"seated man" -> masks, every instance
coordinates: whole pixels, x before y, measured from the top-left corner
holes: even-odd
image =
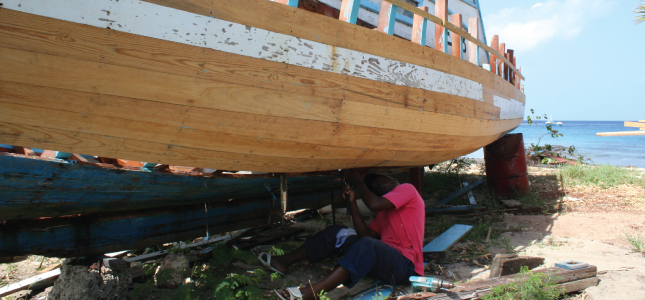
[[[361,216],[355,200],[355,192],[348,185],[343,188],[343,197],[349,197],[354,229],[339,225],[333,225],[307,239],[304,245],[286,255],[272,257],[266,253],[261,253],[260,258],[265,266],[282,273],[286,272],[292,264],[307,259],[312,264],[334,255],[342,256],[331,273],[323,279],[310,287],[275,290],[280,299],[312,299],[322,291],[330,291],[342,283],[350,289],[364,276],[369,275],[391,285],[409,284],[409,276],[423,275],[423,265],[422,248],[425,220],[425,209],[424,202],[412,184],[400,184],[391,177],[375,174],[369,174],[364,178],[354,170],[349,170],[344,173],[348,181],[357,189],[368,208],[378,215],[368,226]]]

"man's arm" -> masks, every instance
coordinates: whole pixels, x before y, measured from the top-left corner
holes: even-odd
[[[368,208],[373,212],[377,212],[390,209],[396,209],[395,205],[386,198],[377,196],[377,195],[370,191],[363,181],[363,177],[356,170],[351,169],[343,171],[346,177],[357,189],[361,196],[361,198]]]
[[[359,237],[367,237],[378,238],[379,234],[374,230],[367,225],[363,219],[358,208],[356,201],[355,192],[347,184],[343,189],[343,197],[349,197],[350,207],[352,215],[352,221],[355,229]]]

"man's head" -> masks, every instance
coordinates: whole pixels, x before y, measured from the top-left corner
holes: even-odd
[[[376,195],[380,197],[392,191],[395,187],[399,185],[398,181],[391,177],[379,174],[367,174],[364,178],[364,182],[368,189]]]

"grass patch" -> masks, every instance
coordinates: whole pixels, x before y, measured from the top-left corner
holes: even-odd
[[[518,282],[513,282],[498,286],[492,288],[492,292],[483,296],[482,300],[500,299],[507,300],[537,300],[558,299],[563,293],[553,280],[546,275],[539,273],[535,274],[529,270],[527,266],[522,266],[519,275],[527,277],[526,279]]]
[[[645,181],[644,174],[636,170],[622,167],[607,165],[596,165],[592,166],[586,165],[569,165],[567,166],[563,166],[560,170],[564,182],[569,185],[580,185],[597,186],[604,189],[624,184],[628,184],[645,187]]]
[[[645,256],[645,237],[639,233],[630,234],[626,233],[625,232],[625,236],[629,243],[633,246],[636,251],[641,253]]]

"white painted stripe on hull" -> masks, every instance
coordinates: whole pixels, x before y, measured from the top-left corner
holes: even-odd
[[[362,78],[469,98],[474,100],[483,101],[483,85],[475,81],[432,69],[344,48],[336,47],[313,41],[183,11],[146,2],[130,0],[2,0],[5,8],[42,16],[104,28],[190,45],[204,47],[220,51],[273,61]]]
[[[511,119],[519,119],[517,118],[523,119],[524,115],[525,105],[517,100],[511,98],[510,100],[494,95],[494,106],[499,107],[500,109],[500,120]]]

